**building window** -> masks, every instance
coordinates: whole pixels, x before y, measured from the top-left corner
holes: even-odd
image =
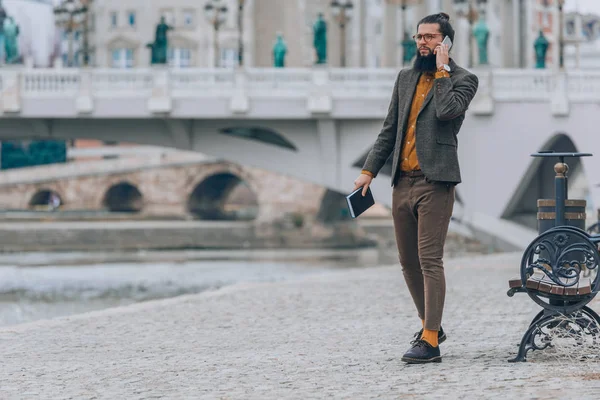
[[[184,10],[183,13],[183,25],[188,28],[193,26],[194,24],[194,11],[192,10]]]
[[[176,68],[186,68],[191,66],[192,62],[192,53],[191,49],[187,48],[169,48],[169,65]]]
[[[133,49],[119,48],[121,49],[112,49],[112,68],[133,68]]]
[[[110,15],[110,23],[112,28],[116,28],[118,25],[118,13],[116,12],[111,12]]]
[[[220,61],[219,66],[226,68],[235,68],[238,63],[238,56],[237,49],[229,48],[221,48]]]
[[[130,27],[135,27],[136,23],[136,15],[135,11],[130,11],[128,14],[128,23]]]

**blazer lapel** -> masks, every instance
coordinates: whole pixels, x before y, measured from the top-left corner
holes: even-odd
[[[413,69],[411,69],[410,74],[406,82],[404,93],[400,93],[404,98],[402,129],[402,136],[406,130],[406,129],[415,91],[416,91],[416,87],[421,74]]]

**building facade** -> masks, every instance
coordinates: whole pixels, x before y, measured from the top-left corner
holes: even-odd
[[[402,40],[416,33],[416,24],[424,15],[444,11],[450,15],[456,34],[452,55],[460,65],[475,67],[479,65],[478,47],[472,34],[473,26],[482,18],[489,29],[488,59],[490,67],[531,68],[535,66],[534,42],[541,30],[550,43],[546,65],[551,68],[558,67],[559,49],[559,16],[557,0],[406,0],[406,11],[401,8],[402,0],[352,0],[352,12],[343,29],[339,20],[334,17],[329,0],[244,0],[242,23],[243,63],[251,67],[267,67],[273,65],[273,46],[279,32],[287,43],[286,68],[313,66],[316,58],[313,43],[313,26],[320,12],[327,22],[327,64],[334,67],[340,66],[344,58],[346,67],[380,67],[397,68],[403,64]],[[151,52],[147,45],[154,40],[156,26],[163,16],[172,29],[169,33],[169,64],[174,67],[218,67],[231,68],[238,65],[239,52],[238,0],[212,0],[228,8],[223,24],[216,30],[205,14],[204,7],[210,0],[144,0],[144,7],[139,7],[139,0],[93,0],[92,5],[91,28],[90,37],[93,44],[92,58],[95,66],[119,68],[148,67],[150,63]],[[595,39],[600,31],[596,16],[582,16],[576,13],[565,13],[564,33],[566,57],[575,58],[574,44]]]

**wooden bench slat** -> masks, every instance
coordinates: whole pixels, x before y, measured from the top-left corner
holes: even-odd
[[[526,288],[555,295],[564,296],[586,295],[591,293],[591,283],[590,279],[580,277],[578,284],[567,287],[554,283],[546,274],[539,270],[536,270],[532,276],[526,281]],[[569,284],[576,279],[572,278],[565,281],[565,284]]]
[[[590,294],[591,292],[591,280],[588,278],[580,278],[579,284],[578,287],[578,294],[581,295]]]
[[[522,282],[520,277],[516,277],[509,280],[509,288],[518,288],[522,286]]]

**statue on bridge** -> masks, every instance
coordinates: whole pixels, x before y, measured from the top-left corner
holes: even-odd
[[[162,16],[159,24],[157,25],[155,33],[155,40],[153,43],[149,43],[145,46],[151,49],[151,64],[167,64],[168,60],[168,42],[167,31],[174,29],[167,24],[164,16]]]
[[[478,46],[479,60],[480,65],[488,65],[488,44],[490,33],[490,31],[484,19],[480,18],[477,24],[473,29],[473,35],[475,38]]]
[[[549,45],[549,41],[545,38],[542,30],[540,30],[538,38],[534,41],[534,47],[536,55],[536,68],[540,69],[544,69],[546,65],[546,55]]]
[[[316,58],[317,56],[316,64],[326,64],[327,60],[327,24],[323,17],[323,13],[319,13],[318,18],[313,27],[314,40],[313,44],[316,52]]]
[[[287,51],[287,46],[283,38],[281,33],[278,32],[276,42],[273,48],[273,53],[274,67],[281,68],[285,66],[285,58]]]
[[[5,44],[4,48],[5,52],[5,64],[17,64],[20,60],[20,55],[19,55],[17,38],[20,32],[19,27],[15,22],[12,16],[10,16],[4,19],[3,26],[4,40]]]

